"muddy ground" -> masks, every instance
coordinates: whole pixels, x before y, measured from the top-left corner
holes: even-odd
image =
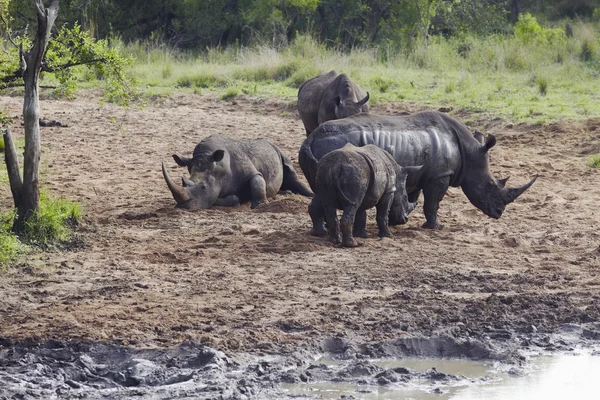
[[[217,100],[214,96],[179,95],[156,99],[144,108],[123,108],[109,104],[101,105],[93,92],[72,101],[43,100],[42,119],[59,121],[68,127],[42,127],[42,180],[47,191],[81,203],[85,216],[74,241],[64,249],[26,256],[0,276],[0,333],[2,349],[42,343],[101,343],[139,348],[167,348],[185,341],[228,354],[287,355],[323,350],[323,342],[333,337],[356,346],[406,338],[439,336],[482,343],[512,343],[511,348],[535,345],[556,347],[549,337],[575,325],[581,341],[599,339],[600,299],[600,171],[587,166],[589,154],[600,152],[600,119],[535,126],[513,126],[500,119],[480,118],[469,127],[497,136],[499,142],[491,151],[491,168],[496,177],[512,176],[508,185],[522,185],[535,174],[541,174],[534,186],[508,207],[500,220],[491,220],[470,204],[460,189],[451,189],[441,203],[439,218],[445,229],[434,231],[420,229],[425,219],[420,209],[412,213],[407,225],[392,228],[394,239],[378,239],[373,213],[368,220],[368,237],[358,249],[341,249],[309,234],[308,199],[295,195],[280,195],[255,211],[246,206],[195,211],[178,210],[162,177],[159,164],[165,160],[173,177],[188,173],[175,165],[170,154],[190,154],[196,143],[210,134],[226,134],[240,139],[265,138],[279,145],[297,165],[297,153],[305,134],[294,107],[277,101],[239,98],[232,102]],[[0,96],[0,108],[15,117],[21,114],[22,98]],[[392,114],[420,109],[412,105],[373,106],[373,113]],[[12,205],[8,185],[0,187],[0,207]],[[17,117],[12,134],[21,138],[24,132]]]

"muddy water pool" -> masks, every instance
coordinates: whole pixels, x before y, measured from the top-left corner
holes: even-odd
[[[369,400],[373,399],[456,400],[506,400],[511,399],[533,400],[564,399],[593,400],[600,399],[600,354],[587,351],[569,354],[534,356],[527,362],[525,367],[515,367],[495,362],[426,358],[416,358],[396,360],[370,360],[372,364],[383,368],[410,371],[411,378],[404,381],[384,385],[343,382],[312,382],[303,384],[285,385],[290,394],[325,399],[353,398]],[[325,357],[318,361],[334,369],[343,366],[342,362]],[[440,376],[430,373],[438,371]]]

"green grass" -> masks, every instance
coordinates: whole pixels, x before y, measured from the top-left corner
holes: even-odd
[[[589,158],[588,165],[593,168],[600,168],[600,154],[595,154],[597,155],[593,155]]]
[[[149,97],[177,92],[202,93],[215,93],[222,99],[232,98],[234,90],[260,98],[279,98],[290,103],[295,101],[299,84],[310,78],[333,69],[347,74],[371,94],[372,105],[399,102],[421,105],[433,108],[450,107],[454,110],[502,118],[508,123],[525,123],[542,124],[560,120],[572,120],[600,116],[600,59],[597,48],[600,25],[573,21],[574,35],[568,39],[549,30],[544,39],[526,39],[512,35],[499,35],[484,37],[468,36],[447,39],[438,37],[416,43],[412,48],[384,54],[377,48],[359,48],[346,52],[330,50],[308,36],[300,36],[287,48],[275,49],[265,46],[210,49],[196,54],[169,50],[165,46],[140,44],[124,45],[128,53],[138,57],[133,69]]]

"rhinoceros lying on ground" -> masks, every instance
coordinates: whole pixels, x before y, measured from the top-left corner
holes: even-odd
[[[298,108],[300,116],[306,130],[307,136],[322,123],[331,120],[340,119],[363,112],[367,113],[369,109],[367,102],[370,96],[362,88],[350,80],[346,74],[338,74],[334,71],[330,71],[308,80],[300,86],[298,94]]]
[[[272,197],[283,189],[288,191],[310,197],[314,194],[300,182],[289,159],[275,146],[265,140],[240,141],[221,135],[215,135],[204,139],[195,147],[192,158],[173,156],[178,165],[187,167],[190,174],[190,179],[183,179],[183,187],[175,184],[170,177],[163,162],[162,167],[163,175],[172,194],[177,203],[177,207],[206,209],[214,205],[227,206],[234,206],[250,201],[252,208],[266,202],[268,197]]]
[[[399,214],[406,215],[415,207],[415,203],[409,204],[405,187],[408,170],[398,165],[390,154],[374,145],[357,147],[347,143],[343,148],[332,151],[318,161],[313,206],[309,210],[314,226],[321,226],[323,213],[328,225],[329,240],[336,244],[341,243],[345,247],[357,247],[358,243],[353,236],[366,237],[366,210],[376,206],[376,218],[380,237],[392,237],[388,225],[388,216],[395,195],[398,199]],[[337,209],[344,210],[340,224],[337,218]],[[411,171],[416,171],[422,167],[409,167]],[[320,235],[325,232],[311,232],[315,235]],[[340,237],[340,225],[343,241]]]
[[[317,128],[302,144],[299,155],[299,163],[311,187],[315,190],[317,163],[324,155],[349,143],[359,146],[374,144],[390,152],[399,165],[423,165],[422,169],[417,173],[408,177],[406,187],[409,202],[415,202],[422,189],[424,196],[424,212],[426,219],[424,228],[441,228],[437,220],[437,213],[439,205],[449,186],[460,187],[472,204],[492,218],[500,218],[507,204],[511,203],[534,183],[537,176],[524,186],[517,188],[505,188],[506,179],[496,180],[489,171],[488,152],[496,143],[495,137],[490,135],[484,143],[481,133],[473,136],[465,126],[449,116],[438,112],[428,111],[406,116],[383,116],[360,114],[340,120],[326,122]],[[402,218],[393,211],[397,208],[392,205],[390,216],[390,224],[402,224]],[[312,228],[317,232],[324,230],[323,225]]]

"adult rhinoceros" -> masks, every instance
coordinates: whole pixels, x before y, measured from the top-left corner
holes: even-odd
[[[205,209],[214,205],[225,206],[234,206],[250,201],[254,208],[284,189],[309,197],[314,194],[300,182],[288,157],[282,153],[280,149],[265,140],[240,141],[221,135],[214,135],[204,139],[195,147],[192,158],[173,156],[178,165],[187,167],[190,174],[190,179],[183,179],[183,186],[176,185],[169,175],[163,162],[162,169],[165,180],[179,208],[196,208]]]
[[[424,165],[419,172],[408,177],[406,187],[409,202],[415,202],[422,189],[424,197],[425,228],[441,229],[437,219],[438,206],[449,186],[460,187],[472,204],[492,218],[500,218],[507,204],[511,203],[534,183],[537,176],[524,186],[517,188],[505,188],[506,179],[498,180],[492,176],[489,170],[488,152],[497,142],[492,134],[484,142],[481,134],[474,135],[462,124],[448,115],[439,112],[427,111],[407,116],[382,116],[367,114],[360,114],[339,120],[329,121],[321,125],[303,142],[299,154],[299,163],[309,183],[314,190],[318,160],[326,154],[349,143],[358,146],[373,144],[390,152],[399,165]],[[392,206],[390,216],[390,224],[402,223],[403,217],[392,212],[399,207]],[[324,232],[324,226],[315,225],[312,232]],[[309,210],[315,206],[311,203]]]
[[[307,136],[322,123],[331,120],[340,119],[363,112],[367,113],[369,109],[367,102],[369,98],[369,94],[365,92],[362,88],[350,80],[348,76],[344,74],[338,74],[334,71],[330,71],[308,80],[300,86],[298,94],[298,108],[300,116],[306,130]]]

